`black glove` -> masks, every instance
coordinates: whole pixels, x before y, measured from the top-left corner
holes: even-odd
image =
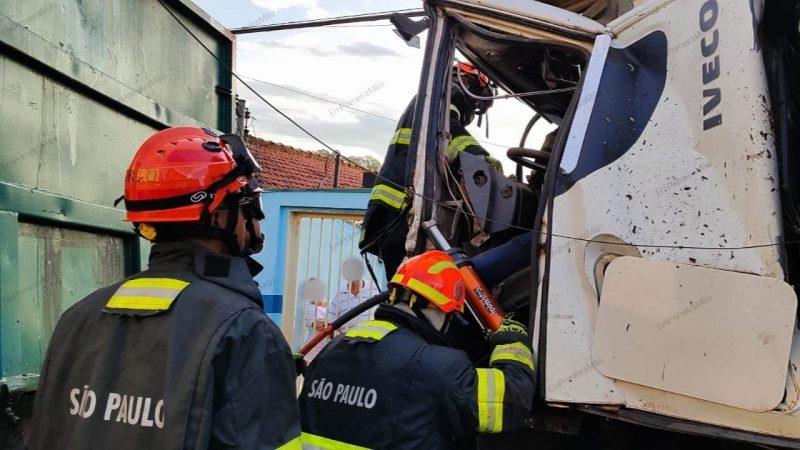
[[[516,364],[526,367],[531,370],[531,372],[535,371],[535,358],[531,349],[531,344],[527,329],[523,324],[508,317],[506,317],[498,330],[491,336],[491,344],[493,348],[492,354],[490,360],[490,365],[497,363]]]
[[[296,376],[303,375],[307,365],[303,355],[298,353],[294,353],[292,354],[295,366]]]
[[[484,155],[484,160],[488,163],[498,172],[502,175],[503,173],[503,168],[502,163],[498,160],[492,157],[493,156],[486,155],[485,157]]]
[[[527,327],[520,322],[506,316],[499,329],[492,335],[491,342],[493,346],[507,343],[518,342],[522,342],[529,346],[529,339]]]

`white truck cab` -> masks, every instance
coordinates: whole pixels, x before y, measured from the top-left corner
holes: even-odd
[[[622,2],[562,2],[587,4],[582,14],[533,0],[427,0],[430,27],[412,140],[415,149],[413,222],[406,243],[410,252],[427,246],[420,224],[431,219],[448,225],[454,242],[466,242],[475,255],[518,234],[532,232],[531,266],[500,284],[494,292],[506,308],[531,319],[532,343],[538,357],[538,393],[530,424],[546,422],[550,414],[601,416],[659,429],[772,446],[800,447],[800,334],[797,329],[798,231],[795,127],[797,92],[798,6],[793,1],[766,3],[756,0],[647,0],[625,6]],[[456,51],[483,71],[500,87],[531,108],[530,114],[559,126],[553,147],[544,149],[517,148],[508,153],[520,166],[514,178],[490,172],[487,184],[479,162],[462,160],[457,175],[444,170],[450,72]],[[601,15],[613,5],[617,18]],[[534,169],[526,180],[522,168]],[[535,439],[523,448],[537,448]],[[464,208],[444,208],[461,202]]]

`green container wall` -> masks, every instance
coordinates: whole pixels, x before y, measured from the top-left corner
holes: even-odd
[[[155,131],[169,126],[194,125],[230,133],[233,123],[232,79],[226,68],[198,44],[156,0],[3,0],[0,4],[0,232],[0,382],[15,390],[32,390],[55,322],[64,310],[91,291],[139,269],[149,249],[137,239],[112,202],[122,193],[124,172],[138,146]],[[169,0],[166,4],[225,65],[232,66],[235,38],[188,0]]]

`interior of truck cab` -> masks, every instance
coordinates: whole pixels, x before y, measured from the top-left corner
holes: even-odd
[[[563,144],[562,125],[568,120],[591,54],[591,45],[580,45],[556,39],[534,38],[477,24],[454,12],[449,17],[453,26],[453,61],[466,60],[488,76],[495,89],[494,100],[519,101],[529,108],[527,124],[519,130],[518,144],[506,150],[506,157],[514,163],[514,173],[504,174],[495,170],[482,158],[463,151],[452,164],[437,164],[438,177],[443,183],[438,195],[442,201],[436,212],[437,221],[451,243],[467,250],[482,273],[487,285],[507,312],[526,322],[531,316],[531,291],[536,288],[531,276],[531,262],[535,263],[531,249],[534,236],[539,234],[546,204],[548,177],[548,173],[558,169],[558,159],[552,157],[554,151]],[[467,346],[476,360],[486,356],[481,353],[480,337],[474,331],[477,327],[466,326],[451,328],[451,337],[456,343],[468,338],[474,341]],[[529,138],[536,127],[546,123],[555,125],[555,129],[547,134],[543,144],[534,146]],[[461,74],[451,73],[445,77],[461,80]],[[449,64],[445,70],[456,72],[458,65]],[[467,95],[479,99],[477,93],[467,91]],[[439,146],[447,145],[447,138]],[[453,94],[448,88],[445,95]]]

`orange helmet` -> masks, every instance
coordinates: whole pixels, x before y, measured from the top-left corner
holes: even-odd
[[[448,254],[439,250],[431,250],[407,260],[400,266],[390,282],[390,286],[397,287],[403,287],[424,298],[444,312],[449,313],[457,310],[462,311],[465,298],[465,285],[461,274],[453,260]]]
[[[261,169],[238,135],[223,135],[219,137],[208,130],[191,127],[175,127],[158,132],[145,141],[134,156],[125,177],[125,221],[154,223],[199,221],[203,212],[213,212],[222,204],[228,194],[239,192],[250,183],[254,174]]]
[[[209,130],[195,127],[176,127],[157,132],[143,143],[134,157],[125,175],[125,194],[120,200],[124,199],[126,210],[125,221],[141,224],[137,229],[143,237],[154,241],[156,234],[153,224],[181,222],[197,224],[196,229],[207,231],[206,236],[221,237],[233,243],[232,230],[214,229],[209,222],[210,213],[220,209],[235,211],[240,207],[248,218],[264,219],[259,196],[261,190],[254,175],[261,170],[240,136],[232,134],[218,136]]]

